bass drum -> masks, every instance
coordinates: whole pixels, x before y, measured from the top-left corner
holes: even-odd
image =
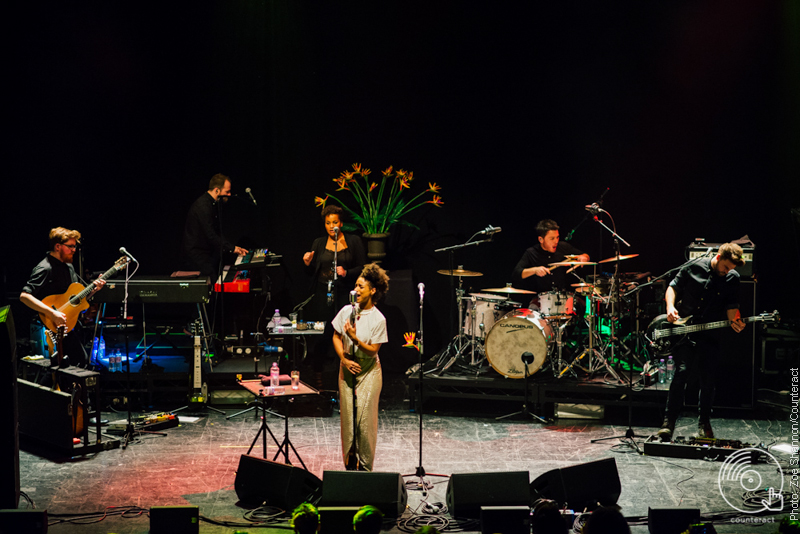
[[[525,379],[525,365],[522,361],[521,356],[523,352],[531,352],[534,356],[534,361],[528,365],[528,375],[533,375],[540,369],[546,360],[549,350],[554,338],[554,333],[548,322],[538,312],[528,309],[518,309],[510,312],[503,316],[493,327],[486,336],[485,345],[485,351],[487,359],[493,368],[502,375],[509,378]]]

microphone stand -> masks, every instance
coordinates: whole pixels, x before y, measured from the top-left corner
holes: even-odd
[[[347,465],[348,470],[359,470],[357,436],[358,432],[357,419],[357,402],[356,379],[356,375],[351,372],[353,381],[352,388],[352,406],[353,428],[353,441],[351,449],[352,453]],[[356,305],[355,292],[351,290],[350,299],[352,308],[350,322],[353,327],[355,327],[356,317]],[[356,345],[351,341],[351,359],[355,362]]]
[[[126,383],[128,396],[126,404],[127,412],[127,421],[125,431],[122,442],[122,448],[126,449],[128,445],[133,439],[135,432],[135,428],[132,421],[131,402],[131,377],[129,347],[128,320],[127,312],[129,280],[132,276],[129,269],[130,262],[127,262],[125,268],[126,272],[122,308],[122,326],[124,334],[125,357],[126,367]],[[165,436],[168,434],[159,432],[141,430],[140,433],[152,434]],[[130,255],[126,253],[129,258],[134,259]],[[137,260],[137,271],[139,265]]]
[[[611,233],[614,239],[615,255],[615,268],[612,280],[612,288],[613,292],[612,299],[611,344],[611,360],[613,361],[617,341],[616,336],[616,324],[619,313],[620,295],[619,288],[620,241],[630,248],[630,244],[617,234],[615,227],[615,223],[611,214],[601,208],[597,208],[593,218],[599,224]],[[628,392],[628,427],[624,436],[614,436],[590,440],[590,443],[595,443],[606,440],[615,439],[626,438],[637,448],[634,438],[643,438],[647,436],[636,435],[632,427],[632,406],[633,382],[632,351],[628,350],[628,378],[627,382]],[[598,212],[603,212],[609,215],[612,221],[613,230],[604,224],[597,216]]]
[[[411,489],[419,489],[425,492],[434,486],[425,482],[424,478],[426,473],[422,463],[423,447],[423,414],[422,410],[423,394],[423,381],[424,371],[422,366],[424,349],[423,338],[423,312],[424,286],[420,287],[419,316],[418,343],[419,387],[419,401],[418,405],[419,419],[419,462],[415,474],[419,481],[415,484],[411,484]]]

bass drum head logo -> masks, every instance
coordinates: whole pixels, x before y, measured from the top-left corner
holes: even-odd
[[[779,463],[775,457],[762,449],[746,448],[736,451],[725,459],[718,475],[718,484],[721,494],[725,500],[732,508],[744,513],[754,514],[766,511],[780,510],[784,507],[781,496],[783,489],[784,477]],[[764,492],[764,498],[752,496],[748,499],[746,495],[754,492]],[[773,496],[782,502],[773,502]],[[759,459],[765,463],[753,461]]]

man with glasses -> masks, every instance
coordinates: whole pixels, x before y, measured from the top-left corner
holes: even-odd
[[[50,250],[43,260],[34,268],[20,295],[20,301],[31,309],[48,317],[57,326],[66,325],[66,315],[59,311],[46,305],[41,300],[50,295],[60,295],[66,292],[71,284],[80,281],[72,264],[74,255],[81,238],[80,232],[60,227],[52,229],[49,234]],[[86,362],[86,352],[77,334],[64,337],[64,350],[69,359],[69,364],[85,366]],[[95,291],[100,289],[105,284],[104,280],[94,281]]]

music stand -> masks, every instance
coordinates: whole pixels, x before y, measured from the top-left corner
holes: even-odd
[[[263,386],[260,379],[239,381],[239,385],[255,395],[258,403],[256,409],[260,408],[263,413],[262,420],[259,430],[246,454],[251,452],[258,440],[259,436],[262,436],[263,458],[267,460],[267,446],[266,435],[269,434],[276,445],[278,449],[272,461],[276,461],[283,452],[285,464],[292,465],[288,454],[291,449],[304,469],[308,470],[301,457],[289,438],[289,403],[293,402],[294,397],[320,394],[317,390],[300,381],[298,390],[291,390],[290,379],[289,375],[281,375],[281,381],[290,383],[285,385],[284,394],[272,395],[266,395],[267,387]],[[280,443],[266,424],[266,416],[267,412],[284,420],[284,438]],[[281,415],[267,409],[267,399],[286,398],[286,415]]]

